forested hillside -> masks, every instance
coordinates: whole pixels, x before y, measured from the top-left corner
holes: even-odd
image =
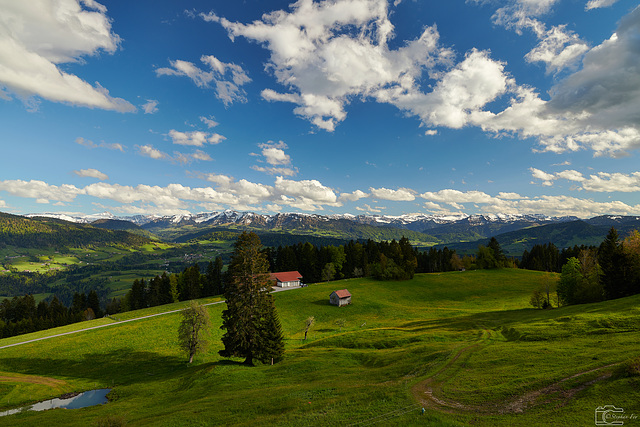
[[[90,225],[78,224],[51,218],[28,218],[4,213],[0,213],[0,248],[7,246],[17,246],[25,248],[58,247],[85,247],[98,244],[105,245],[123,245],[138,246],[149,242],[149,238],[119,230],[112,230],[96,228]]]

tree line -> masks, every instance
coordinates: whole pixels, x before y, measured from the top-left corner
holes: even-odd
[[[184,269],[181,273],[173,274],[164,273],[146,281],[144,278],[134,280],[132,287],[122,300],[114,299],[109,303],[108,311],[115,313],[119,311],[126,311],[161,305],[181,301],[185,301],[222,294],[224,290],[223,261],[221,257],[217,257],[214,261],[209,262],[205,272],[201,273],[199,264],[195,264]]]
[[[576,247],[558,252],[556,247],[550,244],[536,249],[524,256],[520,267],[537,267],[533,269],[560,272],[556,288],[557,305],[568,305],[602,301],[634,295],[640,293],[640,232],[635,230],[622,240],[615,228],[611,228],[604,240],[598,247]],[[546,292],[537,289],[532,296],[531,304],[538,308],[545,308],[551,305],[549,289]],[[561,263],[561,267],[558,271],[557,266]]]
[[[64,304],[54,295],[49,303],[45,299],[36,305],[35,299],[31,294],[4,299],[0,304],[0,338],[4,338],[70,324],[103,316],[98,295],[95,290],[91,290],[88,294],[75,292],[72,302],[69,306]]]

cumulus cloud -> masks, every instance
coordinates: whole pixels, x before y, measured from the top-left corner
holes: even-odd
[[[147,100],[147,102],[141,106],[144,112],[144,114],[154,114],[159,111],[157,107],[159,103],[157,100]]]
[[[607,7],[611,6],[617,2],[619,0],[590,0],[585,7],[586,10],[588,10]]]
[[[105,174],[95,169],[86,169],[76,170],[72,171],[78,176],[83,177],[89,177],[98,179],[102,181],[107,180],[108,180],[108,175]]]
[[[365,204],[361,207],[357,207],[355,208],[356,210],[371,214],[377,214],[382,213],[384,209],[387,209],[384,207],[373,207],[368,204]]]
[[[174,156],[169,160],[182,164],[189,164],[194,161],[211,161],[213,160],[210,155],[201,150],[196,150],[192,153],[186,153],[174,152]]]
[[[157,160],[165,160],[184,165],[192,163],[194,161],[211,161],[213,160],[209,154],[201,150],[196,150],[191,153],[184,153],[175,151],[172,156],[155,148],[150,144],[141,146],[137,145],[135,147],[138,151],[139,155]]]
[[[492,201],[492,197],[483,192],[477,191],[462,192],[462,191],[450,189],[446,189],[436,192],[427,192],[420,194],[420,197],[432,201],[444,203],[487,203]]]
[[[203,116],[199,116],[200,120],[210,129],[215,127],[219,125],[220,124],[216,121],[215,120],[213,116],[207,117]]]
[[[266,166],[253,165],[251,169],[273,175],[295,176],[298,172],[298,169],[292,165],[290,156],[283,151],[289,147],[282,141],[276,142],[270,141],[266,143],[258,144],[258,147],[262,149],[261,154],[253,154],[253,155],[262,157],[258,161],[262,163],[266,162],[270,166]]]
[[[620,156],[640,146],[639,103],[640,74],[634,40],[638,39],[638,8],[623,19],[615,35],[608,41],[592,49],[576,34],[562,24],[549,28],[540,19],[557,4],[558,0],[509,0],[494,13],[493,22],[519,32],[530,29],[538,39],[538,44],[526,56],[526,61],[545,64],[548,73],[555,74],[573,72],[553,88],[550,101],[543,100],[534,88],[519,85],[506,69],[506,64],[491,58],[491,52],[471,49],[458,64],[453,64],[453,51],[439,45],[439,35],[435,27],[427,27],[419,37],[394,50],[389,48],[389,42],[394,36],[394,28],[389,19],[388,3],[384,0],[346,0],[341,2],[301,0],[290,6],[290,11],[277,11],[263,15],[262,19],[246,24],[230,21],[213,13],[199,15],[207,21],[219,23],[226,29],[230,38],[243,37],[262,44],[271,53],[267,67],[286,90],[263,89],[262,96],[265,100],[294,103],[294,113],[310,121],[318,128],[331,131],[346,118],[346,106],[355,100],[373,100],[394,105],[408,114],[419,117],[428,129],[424,135],[434,135],[439,127],[459,128],[475,126],[495,135],[537,139],[540,148],[535,151],[563,152],[590,149],[598,156]],[[502,111],[490,111],[496,100],[508,106]]]
[[[199,131],[183,132],[171,129],[168,135],[174,144],[183,145],[202,147],[206,144],[219,144],[227,138],[217,133],[211,133]]]
[[[572,114],[579,117],[588,117],[585,121],[589,129],[608,131],[604,138],[589,141],[594,148],[600,151],[621,151],[640,147],[640,137],[638,117],[640,117],[640,58],[637,41],[640,37],[640,7],[636,7],[633,11],[622,19],[615,34],[600,45],[590,50],[585,56],[581,70],[571,75],[556,85],[552,90],[552,98],[547,106],[548,113]]]
[[[283,207],[312,211],[341,206],[344,194],[339,199],[333,190],[316,180],[304,180],[298,181],[277,177],[273,185],[250,182],[244,179],[237,181],[232,177],[219,174],[210,174],[201,176],[215,187],[189,187],[178,184],[170,184],[164,187],[144,185],[131,186],[101,182],[81,188],[65,184],[58,186],[35,180],[30,181],[12,180],[0,181],[0,190],[14,196],[34,199],[38,203],[71,202],[79,195],[125,204],[111,209],[132,214],[145,212],[166,213],[184,213],[196,206],[211,209],[231,208],[241,210],[252,210],[256,209],[278,211]],[[554,216],[576,216],[582,218],[605,214],[624,215],[640,215],[640,204],[630,205],[620,201],[603,202],[566,196],[546,196],[524,197],[514,193],[501,192],[496,197],[480,191],[462,191],[451,189],[445,189],[434,192],[427,192],[419,195],[426,200],[423,207],[426,211],[444,214],[454,211],[463,212],[470,207],[483,213],[532,214],[544,214]],[[576,179],[587,191],[611,192],[617,185],[629,191],[640,191],[640,173],[624,174],[599,173],[581,180],[579,173],[559,173],[555,179]],[[387,208],[362,204],[357,210],[374,213]],[[366,193],[356,191],[350,194],[366,197]]]
[[[337,205],[337,197],[333,190],[323,185],[318,180],[303,180],[299,181],[289,180],[282,177],[276,177],[275,188],[279,193],[288,197],[291,196],[301,199],[303,202],[313,204],[320,204]]]
[[[412,114],[420,117],[424,123],[430,126],[444,126],[452,128],[461,128],[473,122],[472,113],[481,111],[486,104],[493,101],[513,88],[516,82],[504,72],[504,64],[491,59],[488,52],[472,50],[461,63],[445,74],[431,93],[424,93],[416,91],[404,91],[393,88],[381,90],[375,95],[380,102],[388,102]]]
[[[532,174],[534,178],[541,179],[549,183],[555,180],[562,179],[580,184],[579,189],[591,192],[640,192],[640,172],[634,172],[630,174],[616,173],[599,172],[586,177],[580,172],[573,170],[567,170],[551,174],[532,168]]]
[[[116,51],[120,42],[120,37],[112,32],[110,19],[106,15],[106,7],[92,0],[79,1],[75,0],[32,0],[28,1],[3,1],[1,6],[0,25],[0,86],[7,90],[4,97],[8,97],[8,93],[13,93],[30,105],[34,106],[33,97],[79,106],[126,112],[136,111],[133,105],[123,99],[110,96],[109,91],[98,83],[93,86],[73,74],[69,74],[61,69],[60,64],[80,61],[85,57],[103,52],[112,53]]]
[[[72,185],[65,184],[60,186],[51,185],[39,180],[32,180],[28,181],[18,180],[6,180],[0,182],[0,191],[5,191],[14,196],[35,199],[43,201],[53,200],[67,202],[73,201],[77,195],[82,194],[82,190]]]
[[[421,75],[424,68],[432,68],[435,64],[449,59],[451,52],[437,47],[438,35],[435,27],[426,28],[421,36],[396,50],[389,49],[388,42],[393,36],[394,28],[388,18],[388,5],[386,0],[346,0],[342,2],[302,0],[290,5],[291,12],[277,11],[263,15],[262,20],[247,24],[232,22],[213,13],[200,15],[207,21],[219,23],[227,30],[230,38],[244,37],[262,44],[271,52],[268,68],[272,70],[278,82],[289,89],[289,93],[280,93],[272,89],[265,89],[262,93],[263,98],[272,101],[283,101],[297,104],[294,113],[306,119],[319,128],[331,131],[346,117],[345,107],[354,96],[373,95],[382,88],[391,86],[403,90],[416,87],[416,79]]]
[[[371,188],[369,189],[371,197],[384,200],[397,201],[411,201],[415,200],[415,193],[413,190],[405,188],[399,188],[398,190],[394,190],[385,188]]]
[[[575,33],[566,30],[566,26],[556,26],[547,31],[543,31],[539,36],[540,40],[539,44],[524,57],[529,62],[541,62],[546,64],[547,73],[557,73],[566,68],[573,67],[589,48],[586,42],[582,41]]]
[[[203,55],[200,59],[202,63],[207,65],[210,71],[206,71],[198,67],[191,62],[180,60],[170,61],[171,68],[160,68],[155,71],[158,76],[168,75],[177,76],[184,76],[190,78],[199,88],[211,89],[216,93],[216,97],[222,101],[225,105],[229,105],[235,102],[246,102],[246,92],[241,87],[251,81],[251,80],[241,66],[231,63],[224,63],[212,55]]]
[[[532,174],[533,178],[538,179],[543,181],[543,185],[548,186],[554,185],[551,182],[557,178],[552,174],[548,173],[547,173],[541,170],[531,167],[530,170]]]
[[[82,137],[79,137],[74,141],[78,144],[92,149],[95,148],[105,148],[113,150],[117,150],[123,152],[124,152],[125,148],[122,144],[116,143],[108,143],[102,142],[98,144],[90,140],[88,140]]]
[[[340,196],[340,200],[343,201],[348,201],[353,202],[370,196],[369,194],[364,192],[360,190],[355,190],[354,192],[348,193],[341,193]]]
[[[168,154],[156,149],[150,144],[146,145],[138,146],[140,145],[135,145],[135,147],[138,151],[138,155],[139,154],[145,157],[149,157],[153,159],[166,159],[170,157]]]
[[[210,174],[203,176],[206,180],[215,184],[218,190],[228,192],[238,198],[238,202],[245,206],[263,204],[267,210],[279,211],[281,206],[287,206],[306,211],[322,210],[324,206],[342,206],[335,193],[331,188],[325,186],[316,180],[306,180],[296,181],[277,176],[273,186],[248,181],[243,179],[238,181],[231,177],[219,174]]]

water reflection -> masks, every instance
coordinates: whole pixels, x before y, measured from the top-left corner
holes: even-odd
[[[106,395],[110,392],[111,389],[98,389],[84,392],[72,397],[66,398],[56,398],[37,403],[26,407],[18,408],[2,412],[0,412],[0,416],[5,416],[31,410],[36,411],[42,411],[55,408],[74,409],[97,405],[107,403]]]

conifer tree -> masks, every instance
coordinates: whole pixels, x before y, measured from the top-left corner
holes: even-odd
[[[254,359],[262,362],[275,361],[281,358],[284,350],[282,332],[273,300],[270,294],[271,285],[268,273],[268,262],[264,254],[260,251],[261,245],[259,237],[254,233],[243,232],[237,239],[228,269],[229,278],[225,291],[227,309],[223,311],[221,329],[226,330],[222,338],[224,349],[219,352],[222,357],[244,357],[246,365],[253,365]]]

